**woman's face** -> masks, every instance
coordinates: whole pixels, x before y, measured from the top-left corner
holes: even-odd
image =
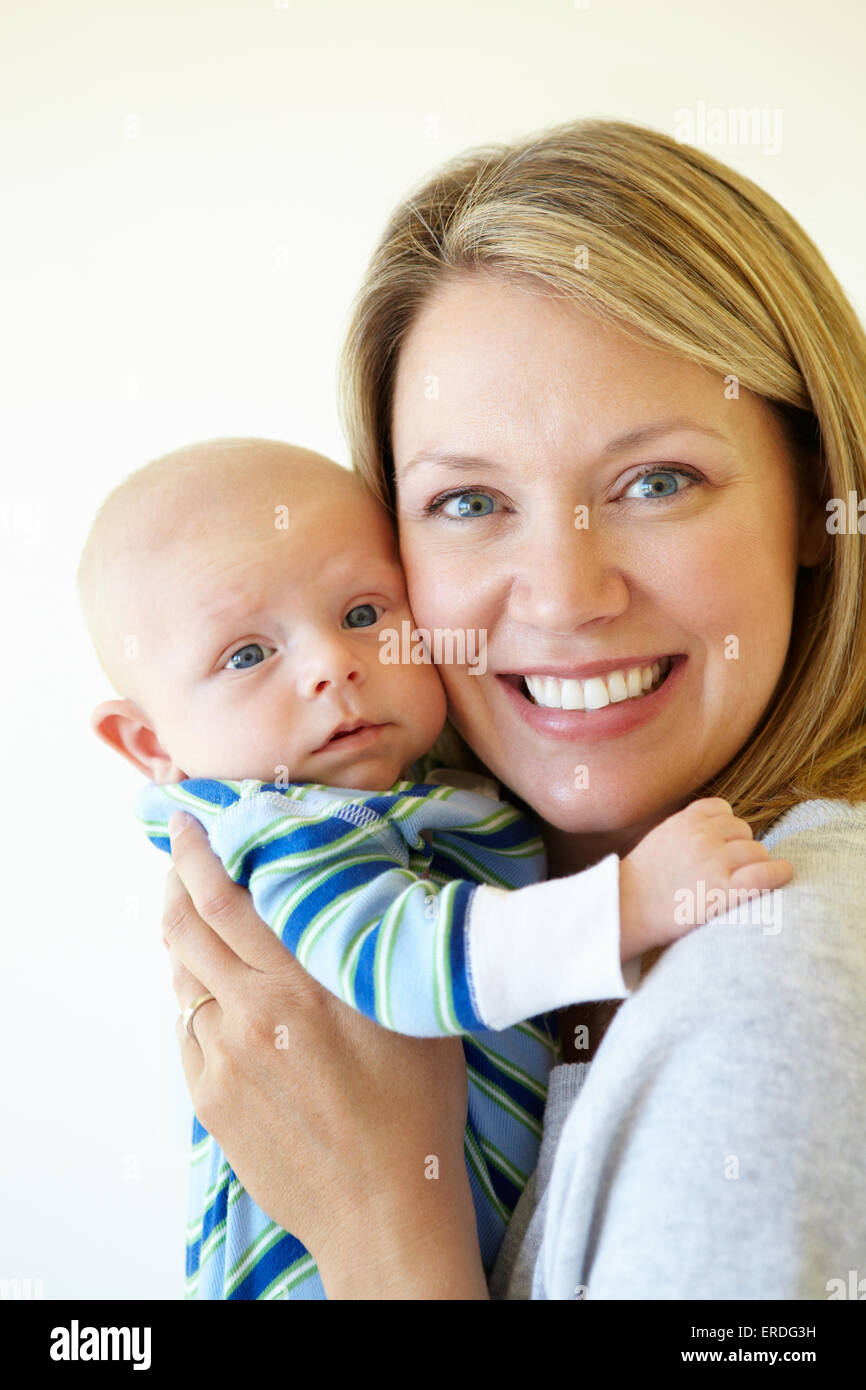
[[[776,686],[789,644],[797,563],[814,563],[800,542],[794,466],[778,420],[762,400],[741,387],[737,398],[722,377],[619,332],[569,303],[483,273],[448,282],[420,313],[400,350],[391,428],[401,546],[415,622],[424,629],[466,629],[467,650],[486,650],[486,666],[442,665],[452,722],[496,777],[553,826],[570,832],[607,833],[647,826],[669,814],[732,758],[759,721]],[[640,696],[633,669],[670,657],[668,677]]]

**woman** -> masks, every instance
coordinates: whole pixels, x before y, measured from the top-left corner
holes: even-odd
[[[542,821],[552,877],[628,850],[656,823],[697,796],[720,795],[796,868],[771,918],[725,914],[642,965],[640,985],[615,1015],[614,1005],[560,1016],[564,1063],[552,1072],[540,1164],[514,1215],[491,1285],[496,1297],[821,1297],[866,1254],[859,1218],[866,1196],[857,1161],[866,1124],[866,1056],[860,1020],[866,973],[862,868],[866,851],[866,615],[861,606],[866,564],[855,499],[866,496],[866,339],[839,286],[806,235],[766,193],[706,155],[629,123],[583,121],[452,161],[405,201],[391,219],[360,291],[342,359],[345,418],[355,466],[394,510],[417,625],[486,631],[487,671],[443,666],[451,721],[469,749],[466,760]],[[181,1007],[208,989],[216,1004],[196,1012],[194,1039],[178,1026],[183,1065],[196,1110],[257,1202],[314,1252],[329,1297],[487,1297],[461,1151],[466,1079],[459,1042],[410,1040],[381,1031],[319,990],[257,919],[246,892],[230,884],[195,825],[176,836],[164,925]],[[658,694],[583,712],[562,708],[564,683],[665,654],[673,660]],[[271,1046],[276,1025],[288,1025],[291,1047]]]

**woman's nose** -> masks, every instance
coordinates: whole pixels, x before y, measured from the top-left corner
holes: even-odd
[[[568,633],[590,622],[618,617],[627,609],[629,595],[625,574],[625,557],[612,555],[604,537],[584,524],[583,511],[572,514],[564,511],[562,517],[550,518],[527,534],[509,557],[508,567],[512,576],[509,594],[509,614],[512,619],[530,626]]]

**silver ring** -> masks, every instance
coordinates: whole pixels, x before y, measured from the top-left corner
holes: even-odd
[[[194,1015],[201,1006],[207,1002],[215,1000],[215,996],[209,992],[205,992],[197,997],[187,1006],[182,1015],[183,1023],[188,1035],[197,1041],[193,1026]]]

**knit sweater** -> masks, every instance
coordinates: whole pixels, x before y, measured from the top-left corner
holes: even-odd
[[[794,878],[780,893],[781,910],[772,923],[744,909],[717,917],[670,946],[620,1007],[591,1062],[557,1066],[551,1073],[538,1166],[515,1209],[491,1281],[492,1297],[502,1299],[823,1299],[866,1296],[866,947],[866,804],[812,799],[794,806],[758,838],[794,865]]]

